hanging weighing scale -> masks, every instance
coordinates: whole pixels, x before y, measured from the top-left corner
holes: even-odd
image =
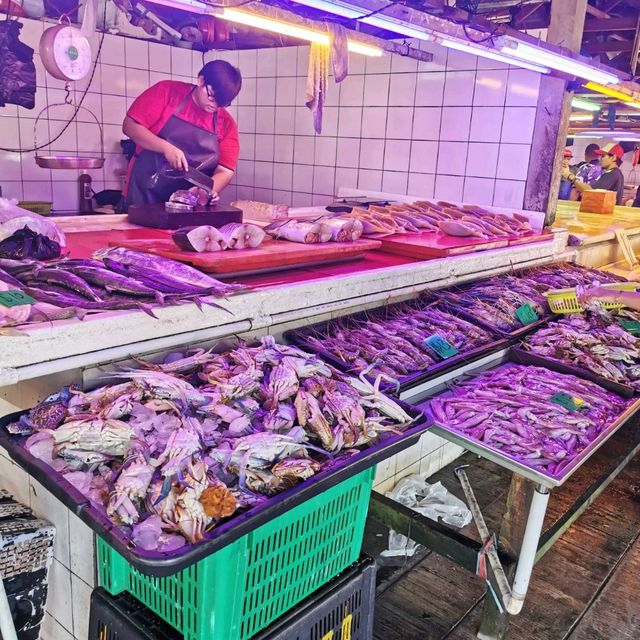
[[[39,49],[42,62],[47,72],[55,78],[66,82],[65,87],[67,94],[65,102],[48,105],[39,112],[34,124],[34,145],[36,152],[35,160],[39,167],[54,169],[95,169],[104,167],[104,143],[102,126],[93,112],[83,106],[75,107],[74,118],[79,110],[89,113],[95,121],[99,130],[101,152],[100,157],[82,156],[64,156],[52,155],[42,156],[38,154],[37,131],[38,122],[44,114],[54,107],[74,106],[71,100],[71,82],[84,79],[92,69],[92,56],[91,47],[88,39],[81,30],[70,24],[68,16],[62,16],[59,24],[45,30],[40,40]]]
[[[73,81],[81,80],[88,75],[92,65],[92,54],[89,40],[82,34],[81,30],[70,24],[61,23],[44,31],[39,44],[39,51],[44,66],[48,73],[58,80]]]

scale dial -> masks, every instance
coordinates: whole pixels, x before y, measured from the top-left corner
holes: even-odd
[[[83,36],[80,30],[67,24],[60,24],[46,30],[40,41],[40,55],[46,70],[55,78],[67,81],[76,81],[85,77],[91,69],[92,63],[92,54],[90,44],[87,38]]]

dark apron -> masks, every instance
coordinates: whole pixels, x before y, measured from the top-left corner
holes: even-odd
[[[201,171],[211,178],[218,163],[219,155],[219,144],[217,134],[217,120],[215,112],[213,116],[213,133],[182,119],[178,115],[192,95],[193,89],[182,101],[157,135],[182,150],[189,164],[197,168],[203,165]],[[127,195],[124,202],[125,210],[130,205],[164,202],[178,189],[188,189],[193,186],[187,180],[169,178],[161,176],[152,184],[152,178],[159,170],[168,166],[163,155],[152,151],[144,150],[135,157],[128,183]]]

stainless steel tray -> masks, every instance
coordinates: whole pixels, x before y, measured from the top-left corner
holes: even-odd
[[[450,428],[445,425],[439,424],[427,407],[428,402],[431,398],[446,392],[452,383],[479,372],[488,369],[492,369],[512,361],[506,352],[502,357],[469,369],[462,376],[444,381],[428,390],[428,394],[418,402],[412,402],[415,406],[424,412],[432,422],[431,431],[447,440],[465,448],[465,449],[491,461],[534,482],[550,488],[559,487],[601,447],[620,428],[635,414],[640,410],[640,399],[635,401],[586,448],[556,477],[537,470],[484,444]]]

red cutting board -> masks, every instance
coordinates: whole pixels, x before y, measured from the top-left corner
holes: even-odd
[[[546,230],[538,233],[534,232],[524,236],[521,236],[509,239],[509,246],[513,246],[544,241],[551,240],[553,236],[553,232]]]
[[[454,237],[439,233],[414,233],[412,234],[398,234],[381,239],[382,251],[414,258],[436,258],[469,253],[482,250],[499,248],[508,246],[510,240],[506,239],[489,240],[476,238],[472,239]]]
[[[151,239],[167,237],[170,232],[146,228],[138,228],[136,229],[104,230],[98,230],[75,232],[66,232],[66,248],[69,252],[71,258],[90,258],[93,252],[105,247],[111,245],[130,240]]]
[[[380,249],[380,241],[361,239],[353,242],[339,243],[303,244],[280,240],[265,240],[261,246],[255,249],[231,250],[217,252],[199,253],[180,251],[170,238],[148,240],[128,240],[112,241],[108,244],[147,252],[190,264],[205,272],[221,274],[236,274],[244,272],[269,271],[292,266],[306,266],[312,264],[321,264],[358,257],[368,251]]]

